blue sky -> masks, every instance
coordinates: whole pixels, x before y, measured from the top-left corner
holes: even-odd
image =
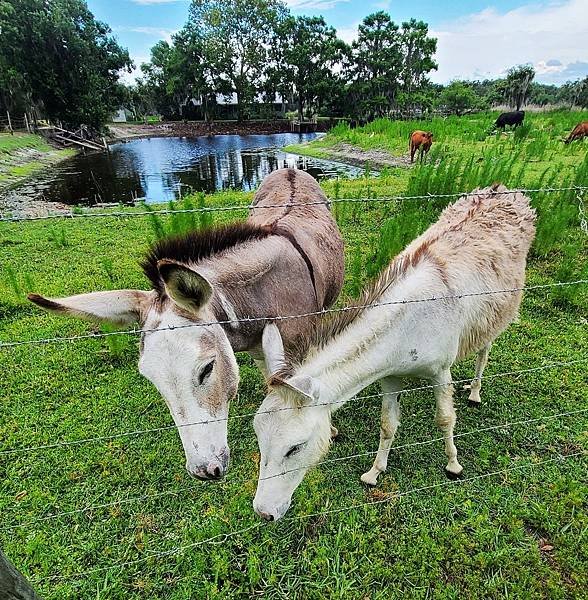
[[[437,59],[440,70],[432,75],[432,80],[444,83],[454,78],[479,78],[500,76],[511,65],[530,62],[536,67],[538,80],[548,83],[559,83],[588,75],[588,0],[416,0],[286,0],[294,14],[323,15],[328,23],[336,28],[343,39],[351,41],[362,18],[375,11],[385,9],[397,23],[413,17],[427,21],[432,32],[439,40]],[[98,18],[108,23],[121,43],[128,48],[137,65],[148,59],[150,47],[159,39],[167,39],[185,23],[190,0],[88,0],[89,7]]]

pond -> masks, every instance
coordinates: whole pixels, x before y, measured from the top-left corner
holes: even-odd
[[[15,192],[21,197],[75,205],[93,205],[107,203],[131,203],[140,200],[149,203],[164,202],[176,199],[191,190],[210,192],[225,189],[249,190],[256,187],[269,172],[282,167],[296,167],[307,171],[315,177],[355,176],[362,172],[358,168],[328,161],[304,157],[280,151],[281,147],[315,138],[316,134],[285,133],[266,135],[222,135],[195,138],[177,137],[146,138],[112,144],[108,153],[80,154],[52,168],[40,176],[26,182]]]

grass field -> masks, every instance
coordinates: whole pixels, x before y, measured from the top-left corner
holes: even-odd
[[[289,514],[276,524],[260,523],[250,506],[256,486],[258,451],[250,419],[231,419],[229,430],[233,465],[221,483],[205,483],[189,479],[179,438],[174,429],[65,447],[7,454],[8,450],[172,425],[168,410],[152,385],[137,373],[138,339],[128,336],[0,350],[0,546],[47,599],[244,598],[584,598],[588,584],[588,471],[585,457],[569,456],[588,449],[588,363],[492,379],[482,385],[482,408],[470,408],[463,393],[457,394],[457,433],[580,410],[587,412],[477,433],[456,439],[466,478],[507,469],[511,471],[461,484],[444,479],[445,458],[440,442],[392,450],[389,469],[376,489],[363,488],[358,478],[372,463],[371,455],[334,462],[314,468],[297,491]],[[0,338],[4,341],[74,335],[99,330],[91,325],[43,314],[23,299],[28,290],[56,296],[91,290],[146,286],[137,264],[148,243],[163,232],[207,223],[205,218],[129,217],[0,224]],[[411,193],[459,191],[500,179],[510,186],[588,184],[587,143],[565,146],[558,140],[578,114],[536,115],[521,140],[512,135],[479,139],[468,130],[469,118],[454,123],[459,152],[440,140],[433,162],[410,170],[390,169],[375,177],[323,183],[331,198],[362,198]],[[494,344],[487,375],[588,358],[588,285],[571,288],[529,292],[523,301],[521,318]],[[335,212],[346,242],[346,295],[354,295],[387,259],[434,220],[446,202],[408,200],[386,203],[335,204]],[[578,199],[574,193],[536,194],[531,197],[539,215],[538,237],[529,260],[528,285],[588,278],[588,237],[579,227]],[[341,434],[329,453],[329,459],[375,451],[379,434],[379,402],[375,399],[347,404],[333,419]],[[430,390],[404,394],[401,426],[394,446],[433,440],[440,435],[433,422],[434,402]],[[248,357],[240,355],[241,387],[231,415],[254,412],[264,394],[264,383]],[[250,194],[225,192],[206,198],[206,205],[248,204]],[[390,149],[404,147],[407,136],[397,124],[389,125]],[[473,376],[471,358],[453,369],[455,380]],[[326,515],[307,515],[382,500],[387,502]],[[89,510],[53,519],[56,514],[85,508]],[[238,216],[218,212],[215,223]]]
[[[5,133],[0,133],[0,188],[12,185],[27,178],[33,174],[75,154],[75,150],[67,149],[60,150],[50,146],[42,136],[32,134],[16,133],[12,135]]]

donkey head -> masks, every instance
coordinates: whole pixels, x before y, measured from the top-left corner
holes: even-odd
[[[227,440],[227,421],[229,401],[236,395],[239,377],[238,366],[228,339],[221,326],[208,323],[216,321],[211,306],[213,287],[206,277],[188,265],[162,259],[157,264],[162,283],[161,290],[148,292],[133,290],[97,292],[56,299],[49,299],[33,294],[28,297],[32,302],[49,311],[97,322],[106,322],[118,325],[140,324],[142,331],[140,348],[139,371],[155,385],[166,401],[179,432],[186,456],[186,467],[190,474],[202,479],[217,479],[223,476],[229,464],[229,450]]]
[[[294,491],[302,481],[308,469],[320,459],[329,447],[331,435],[330,418],[330,407],[320,402],[321,390],[319,381],[310,376],[299,373],[283,379],[274,376],[271,389],[254,417],[254,427],[260,450],[260,467],[258,484],[253,504],[255,512],[264,519],[271,521],[281,518],[289,508]],[[284,351],[279,331],[275,325],[266,325],[263,336],[263,348],[269,372],[275,374],[284,362]]]

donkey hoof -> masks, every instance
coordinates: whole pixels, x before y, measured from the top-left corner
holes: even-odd
[[[453,480],[457,480],[461,478],[463,473],[463,469],[460,471],[456,473],[447,469],[447,467],[445,467],[445,473],[448,479]]]
[[[476,408],[480,408],[481,406],[481,401],[477,400],[468,399],[468,401],[467,402],[469,407]]]
[[[331,425],[331,430],[330,432],[331,440],[333,440],[337,438],[339,434],[339,430],[335,427]]]
[[[364,473],[360,478],[363,483],[367,485],[372,487],[377,485],[377,479],[378,475],[374,474],[370,471],[365,473]]]

